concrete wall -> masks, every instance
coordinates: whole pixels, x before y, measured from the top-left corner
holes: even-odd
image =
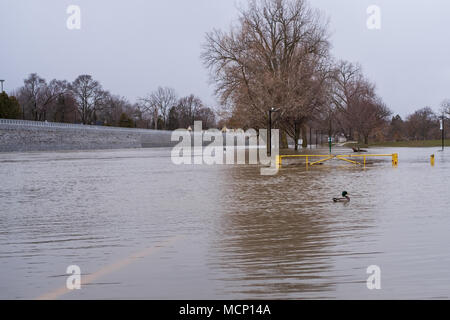
[[[118,128],[58,123],[51,123],[17,120],[0,119],[0,152],[31,151],[85,150],[98,149],[111,149],[130,148],[153,147],[172,147],[175,143],[171,142],[171,131],[148,130],[144,129]]]
[[[113,149],[134,148],[174,147],[178,142],[171,142],[172,131],[109,127],[47,122],[41,122],[21,120],[0,119],[0,152],[46,151],[75,150]],[[201,133],[195,133],[195,136],[200,135],[199,139],[202,141],[202,145],[206,146],[211,143],[211,139]],[[238,139],[234,142],[236,146],[243,146],[248,145],[248,137],[244,140]],[[194,133],[191,133],[191,143],[194,147]],[[227,140],[225,134],[223,134],[223,142],[225,146]]]

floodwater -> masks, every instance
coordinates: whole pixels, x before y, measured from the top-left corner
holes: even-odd
[[[423,149],[371,149],[371,153],[399,153],[399,167],[394,169],[389,158],[369,161],[366,169],[336,160],[308,169],[294,161],[288,161],[276,176],[261,176],[258,166],[178,166],[171,163],[170,149],[154,149],[0,154],[0,298],[7,299],[305,299],[450,299],[450,203],[449,190],[450,164],[448,153],[437,152],[437,148]],[[69,265],[77,265],[81,270],[82,285],[80,290],[65,290]],[[377,265],[381,270],[381,290],[367,289],[367,267]],[[352,199],[348,204],[331,202],[345,189]],[[429,156],[436,153],[436,166],[431,168]],[[317,153],[327,150],[312,150]]]

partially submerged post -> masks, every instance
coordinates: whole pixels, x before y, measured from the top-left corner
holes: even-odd
[[[329,147],[329,151],[331,155],[332,149],[332,139],[330,135],[328,139]]]
[[[392,165],[395,167],[399,166],[398,165],[398,154],[396,153],[394,154],[392,154]]]
[[[276,159],[276,168],[279,169],[281,168],[282,160],[282,158],[279,154]]]

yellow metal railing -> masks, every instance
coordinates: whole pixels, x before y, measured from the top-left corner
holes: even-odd
[[[277,159],[277,164],[278,168],[282,166],[282,159],[285,158],[305,158],[306,162],[306,166],[313,165],[329,160],[333,159],[336,156],[332,155],[279,155]],[[310,163],[309,160],[312,158],[324,158],[320,160]]]
[[[397,168],[398,164],[398,154],[396,153],[394,154],[378,154],[344,155],[278,155],[276,164],[279,169],[282,165],[282,158],[305,158],[306,162],[306,167],[315,165],[329,160],[336,159],[351,163],[357,165],[362,165],[365,169],[367,158],[376,157],[392,157],[392,165]],[[364,158],[362,163],[351,159],[352,158]],[[309,160],[312,158],[322,158],[319,160],[311,162]]]

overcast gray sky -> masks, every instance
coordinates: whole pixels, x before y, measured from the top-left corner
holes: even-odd
[[[63,0],[0,0],[0,78],[6,80],[5,85],[7,92],[21,86],[25,77],[34,71],[49,81],[54,78],[72,80],[80,74],[90,74],[112,93],[125,96],[132,102],[161,85],[173,87],[180,95],[194,93],[212,106],[217,105],[213,92],[213,88],[208,82],[208,75],[199,58],[205,33],[214,28],[228,29],[232,21],[237,18],[237,6],[245,0]],[[366,75],[377,84],[378,92],[393,111],[403,116],[421,107],[430,106],[437,111],[443,98],[450,98],[450,0],[309,0],[312,6],[320,9],[329,17],[334,56],[361,64]],[[373,4],[380,6],[382,11],[381,30],[368,30],[366,26],[367,15],[366,8]],[[69,30],[66,26],[67,15],[66,10],[71,3],[81,8],[81,30]]]

